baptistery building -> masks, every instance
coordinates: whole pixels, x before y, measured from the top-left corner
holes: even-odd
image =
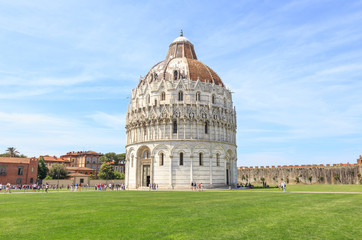
[[[202,183],[205,188],[236,186],[237,180],[236,127],[236,113],[233,105],[231,91],[227,89],[218,74],[205,64],[198,60],[193,44],[181,34],[170,45],[165,59],[154,65],[146,75],[140,78],[138,85],[133,89],[127,112],[126,125],[127,142],[126,147],[126,169],[125,184],[128,189],[144,188],[156,183],[160,188],[189,188],[192,183]]]

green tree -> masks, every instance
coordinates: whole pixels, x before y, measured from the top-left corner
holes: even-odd
[[[113,152],[108,152],[110,153],[107,153],[100,157],[100,160],[102,163],[106,162],[111,163],[109,162],[114,162],[114,164],[118,164],[120,162],[124,162],[125,160],[125,153],[119,154],[117,154]]]
[[[296,177],[295,179],[296,183],[299,183],[300,181],[299,177]]]
[[[264,177],[263,177],[259,180],[261,180],[264,185],[265,179]]]
[[[38,163],[38,179],[44,179],[47,175],[49,170],[45,164],[44,158],[42,157],[40,157],[40,159]]]
[[[6,152],[2,154],[0,154],[0,157],[15,157],[26,158],[28,157],[23,154],[21,154],[15,149],[17,148],[12,147],[8,147],[10,148],[7,148]]]
[[[6,153],[8,153],[10,157],[15,157],[19,156],[20,153],[19,152],[15,147],[9,147],[8,149],[7,147]]]
[[[63,164],[53,164],[51,168],[49,169],[49,173],[48,175],[54,179],[65,179],[67,175],[67,173],[66,166]]]
[[[119,173],[118,171],[114,170],[114,179],[119,179],[124,180],[125,176],[124,173]]]
[[[311,184],[312,180],[312,176],[309,176],[308,179],[310,182]]]
[[[109,180],[110,179],[114,179],[114,171],[111,164],[107,162],[103,162],[99,171],[98,176],[101,179],[105,179]]]

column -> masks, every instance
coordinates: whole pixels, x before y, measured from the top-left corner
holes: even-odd
[[[172,169],[173,157],[174,156],[170,155],[170,170],[169,183],[171,188],[173,188],[173,176]]]
[[[221,141],[221,128],[219,123],[218,128],[218,140]]]
[[[191,163],[190,168],[190,185],[193,181],[193,157],[191,154],[190,159],[190,165]]]
[[[179,128],[181,125],[180,121],[177,121],[177,134],[176,132],[177,136],[176,134],[176,139],[179,139],[179,134],[180,130],[179,132],[180,129]]]
[[[213,157],[211,154],[209,157],[209,171],[210,181],[210,185],[214,184],[213,183],[212,180],[213,176],[212,171],[212,163]]]
[[[193,128],[193,120],[191,120],[190,123],[190,139],[193,139],[193,131],[194,133]]]
[[[227,183],[227,179],[225,178],[227,178],[226,174],[227,164],[227,159],[224,158],[224,177],[225,175],[224,180],[225,186]]]
[[[147,131],[147,140],[150,140],[150,129],[151,125],[149,124],[146,125]]]
[[[156,158],[152,155],[151,154],[151,159],[150,174],[150,184],[153,184],[154,182],[154,158]]]
[[[183,136],[183,139],[186,139],[186,121],[184,118],[183,122],[184,124],[183,129],[183,134],[184,132]]]
[[[164,125],[164,130],[161,137],[164,139],[166,138],[166,121],[165,119],[163,123]]]
[[[172,130],[173,124],[172,120],[170,123],[170,135],[169,139],[172,139],[172,136],[173,132]]]
[[[126,158],[125,164],[126,162],[126,167],[127,171],[125,173],[125,187],[128,188],[129,184],[129,167],[130,163],[129,162],[129,158]]]

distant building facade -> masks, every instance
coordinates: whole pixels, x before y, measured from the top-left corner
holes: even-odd
[[[99,158],[104,155],[102,153],[98,153],[94,151],[81,151],[75,152],[73,151],[59,157],[70,162],[70,167],[84,167],[89,168],[94,170],[95,176],[98,176],[98,173],[102,164]]]
[[[68,166],[72,165],[69,163],[71,163],[70,161],[66,159],[58,158],[56,156],[42,155],[44,156],[39,156],[39,160],[42,157],[44,160],[45,164],[48,168],[52,167],[53,164],[63,164],[67,166]]]
[[[76,175],[82,174],[89,175],[91,174],[98,178],[98,173],[102,164],[100,157],[104,155],[104,154],[93,151],[79,151],[75,152],[73,151],[59,157],[54,156],[44,155],[39,157],[43,157],[46,165],[49,169],[53,164],[63,164],[70,170],[69,174],[78,174]],[[125,173],[125,165],[123,161],[116,163],[112,162],[110,163],[115,171],[122,173]]]
[[[5,184],[9,183],[14,185],[18,185],[31,184],[37,182],[38,162],[38,158],[26,158],[4,157],[0,157],[0,183]]]

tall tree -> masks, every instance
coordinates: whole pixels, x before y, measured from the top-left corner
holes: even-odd
[[[98,175],[100,179],[114,179],[114,171],[110,163],[106,162],[103,162],[99,171]]]
[[[49,169],[49,173],[48,175],[54,179],[62,179],[66,178],[67,174],[66,166],[63,164],[53,164],[51,168]]]
[[[7,147],[6,153],[8,153],[10,157],[16,157],[20,154],[19,153],[15,147],[9,147],[8,149]]]
[[[111,162],[115,162],[113,163],[118,164],[120,162],[124,162],[125,158],[125,153],[119,154],[117,154],[113,152],[108,152],[110,153],[107,153],[100,157],[100,159],[102,163],[106,162],[110,163]]]
[[[40,157],[40,159],[38,163],[38,179],[44,179],[47,175],[49,170],[45,164],[44,158],[42,157]]]

